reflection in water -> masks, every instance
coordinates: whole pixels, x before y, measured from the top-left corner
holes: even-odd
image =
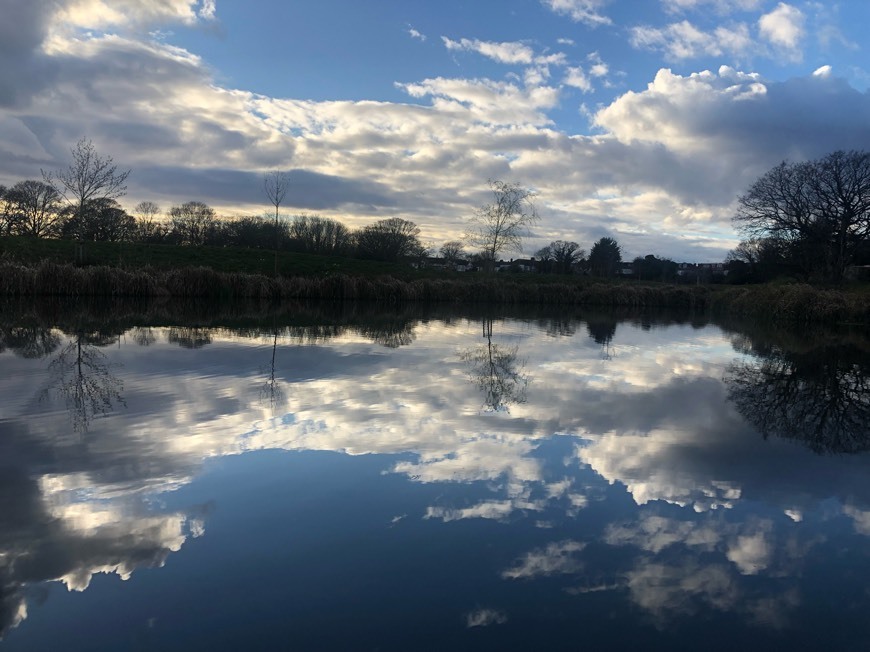
[[[853,453],[870,450],[870,352],[852,344],[822,344],[802,351],[771,346],[754,360],[736,363],[730,366],[726,378],[730,397],[742,415],[766,437],[771,435],[800,441],[817,453]]]
[[[43,392],[43,398],[55,391],[62,396],[70,414],[75,432],[86,432],[94,416],[111,412],[116,404],[126,405],[121,395],[124,383],[110,371],[112,367],[104,353],[96,347],[114,343],[115,337],[99,333],[86,333],[79,331],[74,334],[72,339],[54,358],[48,366],[52,378],[49,385]]]
[[[276,361],[278,341],[278,326],[273,324],[271,355],[267,370],[267,378],[261,389],[261,397],[268,402],[269,408],[274,409],[282,405],[286,402],[286,395],[279,381],[276,376]]]
[[[39,325],[32,346],[4,326],[0,389],[9,400],[0,422],[0,631],[6,633],[38,608],[33,587],[59,581],[99,603],[113,590],[129,613],[144,614],[154,595],[171,594],[178,603],[201,605],[174,625],[165,613],[155,629],[189,642],[192,630],[206,637],[202,646],[247,648],[206,634],[233,620],[279,638],[292,628],[301,649],[412,649],[426,647],[483,649],[573,647],[581,623],[591,649],[691,649],[701,643],[679,637],[702,621],[705,648],[723,650],[737,632],[749,641],[760,632],[771,648],[800,649],[825,600],[847,599],[837,629],[848,643],[864,640],[866,537],[870,535],[870,491],[867,456],[823,456],[779,440],[777,395],[813,404],[783,411],[790,424],[853,424],[835,445],[862,451],[858,422],[867,422],[867,357],[859,342],[840,351],[766,343],[746,333],[739,363],[723,332],[684,321],[667,330],[650,318],[628,324],[611,317],[500,319],[432,319],[400,314],[368,321],[349,311],[318,322],[310,314],[231,319],[206,329],[201,314],[171,328],[146,320],[92,334],[93,327]],[[65,396],[76,429],[90,427],[88,438],[61,442],[65,415],[35,410],[29,400],[46,381],[46,364],[20,354],[24,351],[47,351],[52,390]],[[59,607],[20,625],[7,640],[25,650],[37,622],[53,623]],[[205,509],[193,506],[212,500],[219,504],[221,521],[197,546],[186,543],[204,532]],[[130,586],[91,581],[96,572],[123,576],[172,559],[160,573],[136,573]],[[534,365],[537,391],[527,396],[526,359]],[[599,347],[616,343],[621,355],[603,361]],[[834,450],[830,425],[821,428],[824,450]],[[356,638],[323,642],[345,626]],[[83,629],[100,618],[80,606]],[[483,394],[486,411],[466,381],[469,375]],[[276,449],[274,468],[263,463],[265,449]],[[751,408],[774,415],[755,424]],[[776,437],[764,444],[751,424]],[[52,332],[72,336],[52,346]],[[819,592],[817,577],[836,590]]]
[[[469,375],[484,395],[484,403],[486,411],[495,412],[508,412],[511,405],[525,403],[529,377],[523,373],[524,362],[518,359],[518,346],[511,347],[492,343],[493,327],[493,319],[484,319],[482,325],[483,335],[486,339],[486,344],[461,351],[460,359],[469,365]]]
[[[615,318],[600,317],[587,321],[587,330],[590,337],[598,344],[602,347],[602,356],[609,361],[612,357],[612,350],[611,345],[616,332],[617,322]]]
[[[52,353],[60,346],[61,340],[59,335],[51,329],[37,326],[18,326],[14,327],[0,328],[0,352],[7,348],[23,358],[32,359],[44,358]]]
[[[168,342],[190,349],[197,349],[212,343],[211,329],[199,327],[174,327],[169,329],[168,336]]]

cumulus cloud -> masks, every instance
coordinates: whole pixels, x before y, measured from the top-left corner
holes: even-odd
[[[180,23],[190,25],[202,20],[214,20],[216,11],[215,0],[111,0],[68,0],[61,3],[55,20],[61,25],[89,29],[102,29],[135,26],[150,26],[160,23]]]
[[[802,57],[801,43],[805,35],[805,16],[801,10],[795,6],[780,2],[775,9],[761,17],[758,22],[760,34],[769,42],[793,60],[800,61]]]

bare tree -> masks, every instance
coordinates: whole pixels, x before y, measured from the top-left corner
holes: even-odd
[[[206,244],[217,224],[214,210],[206,204],[196,201],[192,201],[178,206],[173,206],[169,211],[172,227],[172,232],[181,244],[197,246]]]
[[[150,201],[142,201],[137,204],[134,209],[134,214],[137,220],[136,228],[138,240],[143,242],[161,240],[165,233],[165,226],[161,224],[158,220],[161,210],[157,203]]]
[[[347,227],[335,220],[314,215],[297,215],[289,225],[289,235],[292,241],[293,248],[303,252],[324,255],[340,255],[348,252],[352,245],[352,233]]]
[[[481,249],[485,260],[491,264],[495,262],[497,256],[504,251],[522,251],[522,237],[526,235],[529,228],[538,222],[539,218],[533,200],[536,194],[532,191],[523,187],[518,183],[510,183],[490,179],[488,183],[493,194],[493,202],[478,209],[471,219],[465,235],[466,242]]]
[[[43,172],[44,181],[55,187],[73,208],[80,224],[84,224],[84,214],[89,203],[98,200],[115,200],[125,195],[127,190],[126,181],[131,171],[119,172],[111,156],[100,157],[90,139],[83,138],[71,149],[72,161],[68,168],[55,174]],[[83,254],[81,244],[79,244],[78,255],[80,262]],[[81,243],[81,238],[76,239]]]
[[[271,204],[275,207],[274,252],[274,273],[277,277],[278,269],[277,257],[278,255],[280,232],[279,225],[279,209],[284,200],[287,191],[289,187],[289,179],[286,173],[276,170],[269,173],[264,174],[264,191]]]
[[[837,151],[817,160],[794,164],[782,162],[759,178],[739,200],[739,207],[733,221],[748,238],[773,238],[784,242],[792,253],[791,257],[811,271],[820,272],[830,280],[841,281],[846,268],[870,238],[870,153],[861,151]]]
[[[461,241],[446,241],[441,247],[439,253],[446,263],[451,266],[455,266],[466,255]]]
[[[6,192],[7,199],[13,219],[13,231],[19,234],[34,237],[47,237],[56,236],[59,232],[62,219],[60,212],[60,193],[51,185],[42,181],[32,180],[26,180],[18,183]]]
[[[9,195],[9,190],[5,185],[0,185],[0,236],[7,236],[12,234],[17,220],[17,215],[14,210],[14,205]]]

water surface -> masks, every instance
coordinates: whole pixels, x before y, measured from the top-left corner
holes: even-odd
[[[251,316],[162,318],[132,315],[114,324],[104,316],[44,310],[4,316],[0,343],[0,629],[0,650],[287,650],[722,649],[865,649],[869,647],[870,433],[870,344],[858,334],[792,333],[669,319],[588,314],[506,317],[492,314]]]

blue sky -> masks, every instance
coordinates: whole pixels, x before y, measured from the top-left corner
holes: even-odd
[[[870,149],[870,61],[863,32],[870,21],[870,3],[745,0],[596,0],[410,1],[71,0],[0,0],[0,134],[0,183],[11,183],[65,165],[72,144],[84,136],[132,172],[125,206],[149,198],[165,209],[188,200],[205,201],[227,216],[263,211],[262,172],[275,169],[289,170],[292,184],[286,213],[314,213],[337,218],[354,227],[395,215],[416,221],[431,247],[462,235],[468,216],[487,199],[487,178],[518,181],[536,190],[541,222],[526,242],[526,255],[554,239],[576,240],[586,249],[603,234],[619,239],[627,257],[652,253],[682,260],[721,260],[738,239],[730,223],[735,200],[755,178],[780,161],[813,158],[837,149]]]

